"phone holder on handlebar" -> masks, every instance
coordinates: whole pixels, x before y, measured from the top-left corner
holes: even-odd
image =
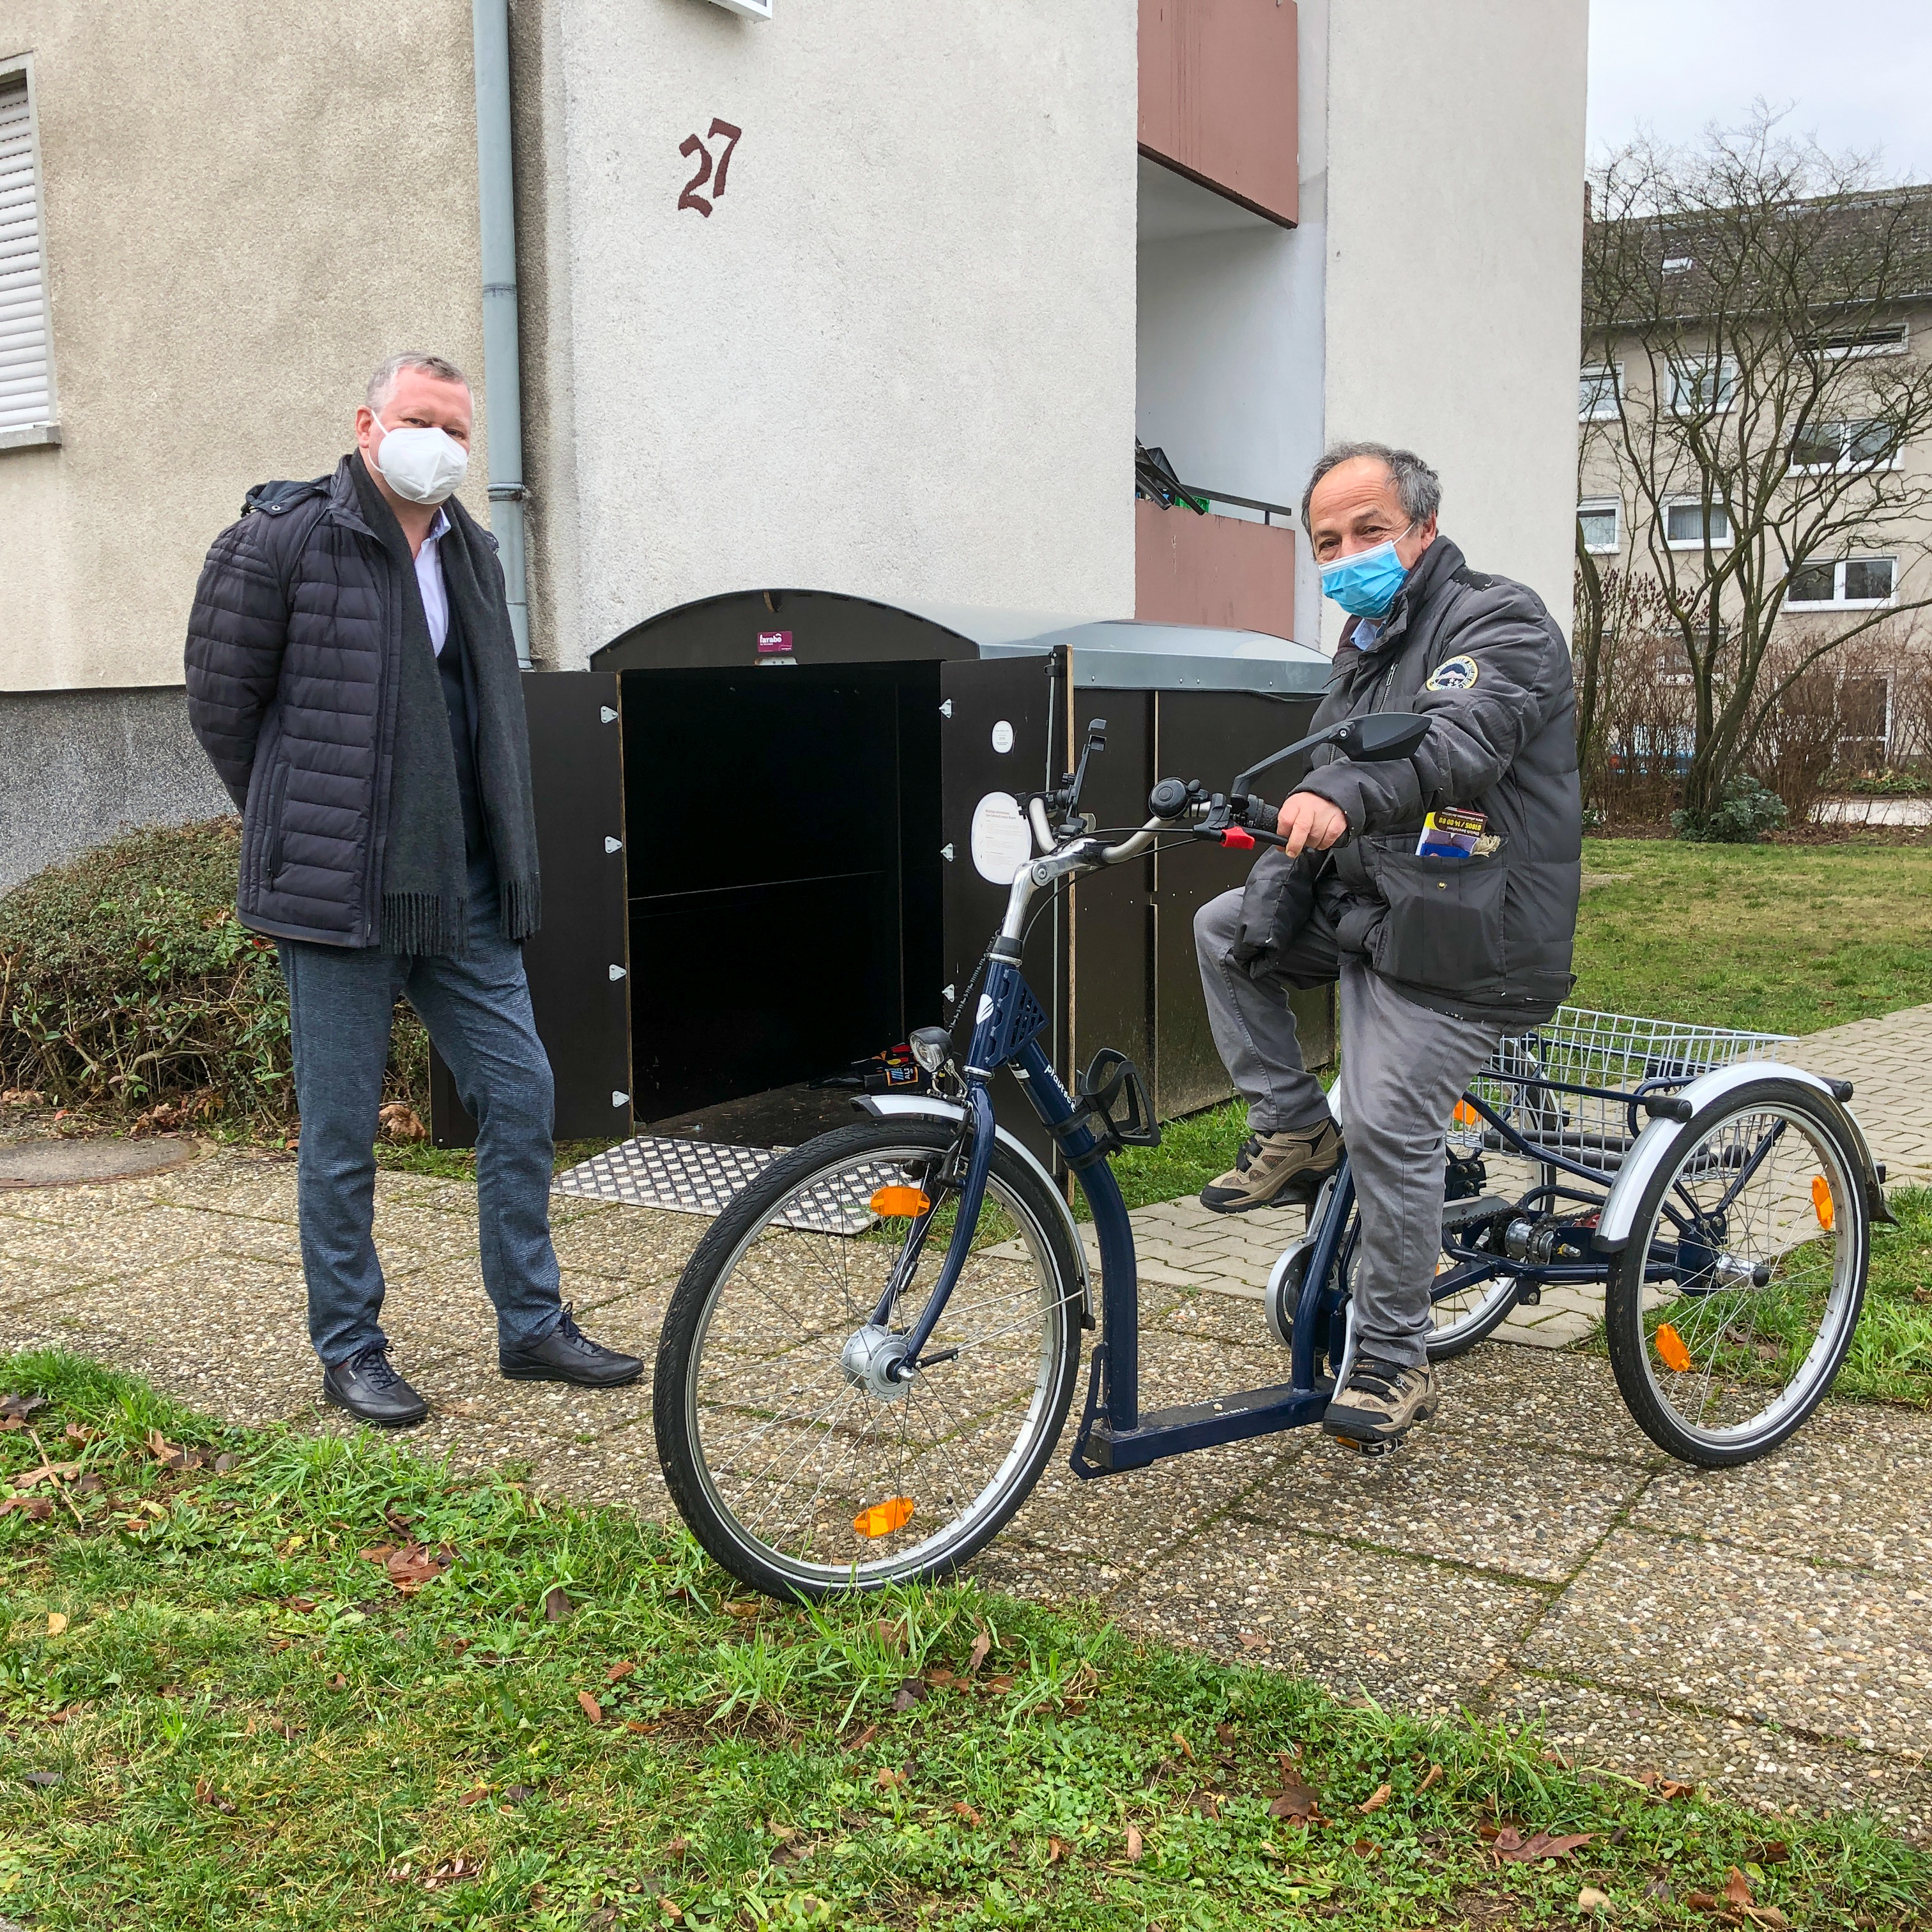
[[[1105,1157],[1126,1146],[1154,1148],[1160,1144],[1161,1134],[1142,1074],[1130,1059],[1118,1050],[1106,1047],[1097,1051],[1080,1081],[1073,1114],[1066,1126],[1084,1125],[1100,1142],[1095,1158]]]
[[[1098,718],[1088,721],[1086,736],[1075,772],[1063,777],[1060,787],[1051,796],[1049,802],[1061,815],[1061,822],[1057,829],[1063,837],[1076,836],[1086,828],[1080,820],[1079,806],[1090,758],[1096,752],[1103,752],[1106,747],[1106,719]]]

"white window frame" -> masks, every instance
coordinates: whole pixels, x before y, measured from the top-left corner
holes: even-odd
[[[1903,355],[1909,351],[1911,332],[1908,320],[1875,326],[1871,328],[1852,333],[1855,339],[1834,344],[1828,334],[1816,338],[1819,352],[1824,359],[1835,361],[1880,356]]]
[[[1897,602],[1899,570],[1897,556],[1883,554],[1855,555],[1832,560],[1833,595],[1828,600],[1796,599],[1787,594],[1784,607],[1786,610],[1814,611],[1870,610],[1891,607]],[[1885,598],[1849,599],[1844,592],[1846,567],[1852,563],[1889,562],[1892,567],[1892,590]],[[1798,569],[1814,566],[1794,566],[1791,575],[1795,578]],[[1820,560],[1817,567],[1822,567],[1824,560]]]
[[[1663,504],[1663,533],[1666,549],[1678,551],[1702,552],[1707,545],[1702,535],[1694,538],[1674,539],[1670,535],[1669,514],[1672,509],[1683,508],[1702,510],[1703,499],[1696,496],[1681,496],[1666,499]],[[1713,550],[1728,549],[1732,539],[1727,509],[1723,503],[1713,500],[1710,508],[1724,518],[1726,532],[1721,537],[1713,536],[1709,538],[1709,548]]]
[[[45,173],[38,122],[38,98],[32,54],[26,53],[0,57],[0,82],[23,76],[26,81],[30,161],[34,188],[36,231],[39,241],[44,338],[46,344],[46,398],[45,419],[38,423],[0,428],[0,454],[14,448],[57,445],[60,442],[59,407],[54,351],[46,211]]]
[[[1613,518],[1614,536],[1607,546],[1586,542],[1584,547],[1588,554],[1615,556],[1621,553],[1622,532],[1622,504],[1619,499],[1602,498],[1584,500],[1577,504],[1577,514],[1580,520],[1586,514],[1610,512]]]
[[[1737,358],[1727,356],[1706,356],[1679,360],[1673,356],[1667,360],[1671,414],[1681,417],[1727,415],[1736,408],[1740,371]],[[1715,368],[1718,399],[1709,409],[1686,406],[1684,392],[1687,380],[1699,377]]]
[[[1695,267],[1695,256],[1688,255],[1679,255],[1664,257],[1661,262],[1661,272],[1666,274],[1688,272]]]
[[[1888,457],[1883,460],[1854,459],[1850,453],[1852,432],[1874,427],[1876,419],[1864,419],[1858,422],[1845,421],[1832,423],[1820,423],[1811,434],[1822,440],[1826,432],[1835,430],[1838,434],[1840,454],[1836,462],[1816,464],[1790,463],[1790,472],[1795,475],[1816,476],[1870,472],[1899,469],[1902,461],[1902,443],[1893,442]]]
[[[1616,421],[1620,413],[1620,401],[1624,394],[1624,363],[1619,362],[1582,365],[1580,370],[1579,422]],[[1608,386],[1600,385],[1593,407],[1584,406],[1583,388],[1592,379],[1606,376],[1611,378]]]

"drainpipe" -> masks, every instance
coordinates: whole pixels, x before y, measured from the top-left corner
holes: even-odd
[[[518,312],[512,160],[508,0],[472,0],[475,83],[478,131],[484,349],[491,530],[498,542],[518,660],[522,669],[532,669],[526,598]]]

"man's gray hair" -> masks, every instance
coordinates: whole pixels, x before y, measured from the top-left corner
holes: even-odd
[[[1308,531],[1310,506],[1315,488],[1327,474],[1342,463],[1359,458],[1373,458],[1385,465],[1394,481],[1404,513],[1413,524],[1425,521],[1439,510],[1442,492],[1439,476],[1414,452],[1372,441],[1355,441],[1335,444],[1325,451],[1314,466],[1300,506],[1304,532]]]
[[[456,364],[444,358],[424,352],[406,351],[387,358],[376,368],[369,380],[365,395],[366,405],[378,414],[391,400],[398,377],[406,370],[414,370],[440,381],[458,382],[470,387],[468,378]]]

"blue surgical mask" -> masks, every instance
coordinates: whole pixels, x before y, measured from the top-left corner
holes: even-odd
[[[1322,567],[1321,573],[1322,592],[1352,615],[1372,620],[1382,618],[1391,607],[1408,572],[1396,554],[1396,544],[1414,529],[1413,524],[1400,536]]]

